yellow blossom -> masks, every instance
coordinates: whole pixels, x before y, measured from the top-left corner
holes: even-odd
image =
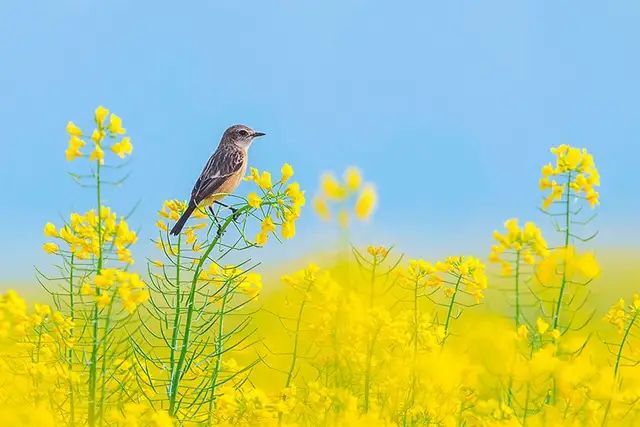
[[[43,249],[46,253],[50,254],[54,254],[58,253],[60,248],[59,247],[56,243],[50,242],[48,242],[43,245]]]
[[[281,178],[280,182],[285,183],[294,175],[294,171],[292,166],[288,163],[286,163],[282,166],[281,171]]]
[[[95,116],[95,121],[99,128],[103,128],[106,118],[109,114],[109,110],[102,106],[98,106],[95,111],[94,118]]]
[[[247,272],[244,276],[240,278],[240,281],[238,285],[238,290],[246,295],[250,298],[255,298],[262,289],[262,279],[261,275],[253,272]]]
[[[117,115],[112,113],[110,117],[109,125],[108,127],[110,132],[114,134],[125,134],[127,130],[122,127],[122,119],[118,116]]]
[[[376,206],[377,200],[377,194],[373,186],[369,185],[362,190],[360,195],[356,201],[355,208],[355,216],[361,220],[365,220],[369,218],[373,212]]]
[[[111,299],[110,295],[108,293],[104,292],[102,293],[96,297],[96,302],[97,306],[101,309],[105,307],[110,303]]]
[[[57,230],[54,224],[50,222],[49,222],[45,224],[44,229],[44,235],[48,237],[59,237],[58,231]]]
[[[355,167],[350,167],[345,170],[344,177],[345,184],[347,188],[351,193],[359,189],[362,183],[362,175],[359,169]]]
[[[284,239],[291,239],[295,236],[296,232],[296,227],[295,222],[290,220],[291,221],[284,221],[281,226],[281,234]]]
[[[82,130],[76,125],[71,121],[70,120],[67,124],[66,129],[67,133],[72,136],[79,137],[83,135]]]
[[[536,328],[537,332],[541,335],[543,335],[546,333],[550,326],[545,320],[539,317],[536,320]]]
[[[104,133],[103,131],[98,129],[94,129],[90,137],[92,141],[96,144],[100,144],[102,141],[104,137]]]
[[[67,161],[71,161],[77,158],[82,156],[81,148],[86,144],[84,141],[76,136],[71,136],[69,140],[67,149],[65,151],[65,157]]]
[[[346,188],[341,185],[332,173],[324,173],[321,178],[321,188],[324,194],[327,198],[331,200],[340,201],[346,197],[347,193]]]
[[[258,194],[254,192],[250,192],[247,197],[247,201],[248,205],[254,208],[258,208],[262,205],[262,201],[261,197],[257,195]]]
[[[104,163],[104,152],[100,146],[96,145],[94,149],[90,155],[89,159],[93,161],[99,161],[101,165],[102,164]]]
[[[527,340],[529,335],[529,330],[527,326],[523,324],[524,325],[520,325],[517,330],[517,334],[518,338],[523,340]]]
[[[129,137],[124,137],[122,140],[116,143],[111,146],[111,150],[117,155],[121,158],[123,158],[132,153],[133,147]]]

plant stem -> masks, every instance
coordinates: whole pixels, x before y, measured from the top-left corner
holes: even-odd
[[[461,273],[458,277],[452,297],[451,302],[448,308],[447,315],[445,323],[445,338],[447,334],[448,334],[452,311],[455,304],[455,299],[457,295],[462,278],[462,277]]]
[[[188,350],[192,323],[195,306],[195,298],[197,286],[197,282],[203,266],[209,255],[214,248],[218,243],[220,238],[233,220],[233,216],[229,216],[222,225],[219,232],[209,245],[198,262],[194,271],[187,303],[187,315],[185,321],[183,338],[177,366],[173,374],[171,381],[173,388],[169,397],[169,414],[174,417],[177,412],[177,394],[179,383],[183,373],[182,370],[184,366]],[[240,214],[247,211],[250,207],[246,206],[237,210],[236,214]]]
[[[375,291],[375,286],[376,272],[378,264],[378,260],[377,256],[374,256],[373,261],[371,273],[370,284],[370,308],[373,308],[374,303]]]
[[[96,365],[97,365],[99,341],[98,336],[99,332],[98,323],[98,317],[99,315],[97,305],[94,305],[92,317],[93,326],[92,331],[92,349],[90,362],[88,404],[88,423],[90,427],[96,426],[96,415],[95,410],[96,398],[97,372]],[[96,275],[100,274],[102,269],[103,261],[102,234],[101,201],[101,183],[100,176],[101,166],[99,158],[96,162],[96,184],[97,206],[97,214],[98,222],[97,226],[98,242],[98,255],[96,269]],[[97,289],[96,292],[99,297],[100,289]]]
[[[564,253],[564,262],[562,278],[559,294],[554,313],[552,325],[552,329],[557,329],[559,324],[560,314],[562,303],[567,281],[567,253],[570,241],[570,232],[571,220],[570,216],[571,212],[570,208],[571,190],[571,173],[569,173],[567,179],[566,190],[567,194],[565,206]]]
[[[374,348],[380,328],[378,328],[374,333],[370,341],[367,351],[367,362],[365,374],[364,404],[364,412],[368,414],[370,397],[371,379],[372,362],[373,352]]]
[[[216,337],[215,349],[217,357],[212,376],[210,392],[211,396],[209,402],[209,425],[212,425],[212,420],[213,410],[215,407],[215,394],[216,386],[222,362],[222,355],[224,342],[223,338],[224,330],[224,317],[228,295],[230,294],[229,287],[231,283],[227,281],[225,291],[221,302],[221,306],[219,310],[217,339]]]
[[[180,282],[181,262],[181,248],[182,234],[179,233],[177,243],[176,268],[176,281],[175,285],[176,289],[176,295],[174,316],[172,336],[170,351],[170,381],[168,391],[169,398],[172,394],[173,390],[176,386],[173,382],[175,378],[174,376],[176,368],[175,361],[175,357],[177,349],[177,345],[181,314],[181,286]]]
[[[617,378],[624,345],[625,345],[631,330],[636,320],[638,315],[638,311],[635,312],[625,331],[624,335],[617,353],[616,358],[614,369],[614,377]]]
[[[294,338],[294,345],[292,353],[292,358],[290,366],[287,374],[287,378],[285,384],[285,388],[289,387],[291,382],[293,378],[293,375],[297,361],[297,355],[299,343],[299,336],[303,313],[305,306],[307,302],[307,295],[311,287],[312,282],[310,280],[304,294],[304,297],[300,305],[296,321],[296,328]]]
[[[519,287],[520,283],[520,267],[521,251],[518,249],[516,257],[515,280],[515,301],[516,299],[515,308],[515,321],[516,329],[519,325],[520,313],[520,292]]]
[[[69,425],[72,427],[75,425],[75,401],[73,383],[72,375],[73,371],[73,359],[74,355],[72,346],[68,350],[68,360],[69,382],[69,396],[70,410]],[[75,322],[74,293],[73,283],[74,277],[74,255],[72,251],[70,259],[69,295],[70,318],[72,322]],[[71,326],[69,339],[73,346],[73,338],[74,330]]]
[[[107,352],[107,348],[108,338],[111,316],[113,305],[113,301],[115,298],[115,294],[111,299],[105,320],[104,319],[105,324],[102,339],[102,348],[101,381],[101,395],[100,402],[98,410],[98,416],[99,424],[102,425],[103,418],[104,412],[104,404],[106,396],[105,393],[107,375],[106,377]]]

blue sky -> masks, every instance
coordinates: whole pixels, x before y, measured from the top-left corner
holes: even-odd
[[[510,216],[546,221],[536,212],[538,168],[550,159],[549,146],[565,143],[586,147],[594,153],[603,177],[601,214],[597,222],[602,246],[637,246],[639,201],[637,195],[640,122],[640,61],[636,45],[640,37],[640,5],[634,1],[604,2],[500,1],[466,2],[399,1],[395,2],[338,1],[308,2],[281,1],[175,2],[61,0],[53,2],[16,1],[0,3],[0,215],[4,224],[0,250],[0,281],[30,280],[34,265],[49,262],[40,252],[42,224],[74,210],[87,210],[93,198],[73,185],[65,173],[72,167],[64,161],[65,122],[90,123],[92,110],[101,103],[122,116],[134,142],[133,174],[123,189],[109,193],[106,200],[121,212],[142,201],[132,221],[141,227],[143,241],[148,239],[156,209],[165,198],[186,197],[197,174],[227,126],[240,121],[269,134],[252,148],[251,164],[273,170],[286,160],[295,166],[298,178],[311,195],[321,172],[357,164],[377,186],[382,201],[374,223],[355,231],[361,241],[385,240],[411,252],[430,254],[484,250],[494,229]],[[279,251],[290,258],[315,245],[328,245],[309,209],[300,227],[300,239]]]

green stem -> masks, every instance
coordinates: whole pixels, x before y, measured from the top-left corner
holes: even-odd
[[[515,280],[515,323],[517,329],[519,325],[520,313],[520,271],[520,267],[521,251],[518,249],[516,257]]]
[[[571,220],[570,216],[571,210],[570,211],[571,188],[571,174],[569,172],[566,187],[567,194],[565,206],[565,215],[564,254],[565,257],[561,284],[557,302],[555,307],[552,325],[552,329],[557,329],[559,324],[560,316],[560,312],[562,307],[562,303],[567,281],[567,263],[566,259],[567,255],[567,251],[570,241],[570,232]]]
[[[233,216],[229,216],[221,226],[220,231],[208,246],[202,256],[199,260],[194,271],[187,303],[187,315],[185,321],[183,338],[177,367],[174,372],[171,381],[174,387],[171,391],[169,398],[169,414],[174,417],[177,412],[177,394],[179,386],[179,382],[182,377],[182,370],[185,363],[188,350],[191,331],[191,326],[195,308],[195,298],[198,279],[204,264],[211,252],[218,243],[221,236],[233,220]],[[238,209],[237,214],[240,214],[250,209],[249,205]]]
[[[526,421],[528,413],[529,400],[530,396],[530,386],[531,385],[527,384],[525,400],[523,411],[522,422],[522,427],[526,427]]]
[[[175,378],[174,376],[176,368],[175,361],[181,314],[181,285],[180,281],[181,263],[181,241],[182,234],[179,233],[177,243],[176,268],[176,281],[175,285],[176,289],[176,294],[174,318],[170,354],[170,381],[168,391],[169,398],[172,394],[172,390],[177,386],[173,382]]]
[[[376,272],[378,264],[378,260],[377,256],[374,256],[371,273],[370,284],[370,308],[373,308],[375,295],[375,286]]]
[[[617,353],[616,358],[614,369],[614,377],[617,378],[624,345],[625,345],[628,338],[631,330],[636,320],[638,315],[638,311],[635,312],[625,331],[624,335]]]
[[[72,376],[73,372],[73,358],[74,356],[73,347],[68,348],[68,360],[69,382],[69,393],[70,413],[69,424],[71,427],[75,425],[75,400]],[[70,315],[71,322],[75,322],[74,292],[73,284],[74,276],[74,255],[72,252],[70,259],[69,297]],[[69,340],[73,343],[73,336],[74,332],[73,327],[71,327]]]
[[[309,282],[305,292],[303,300],[300,305],[296,321],[296,328],[294,338],[294,346],[292,352],[292,358],[290,366],[288,370],[287,377],[285,384],[285,388],[289,387],[293,378],[293,375],[297,361],[297,357],[299,342],[299,336],[303,313],[305,306],[307,302],[307,295],[311,287],[312,282]]]
[[[374,333],[370,341],[367,351],[367,361],[365,375],[364,401],[364,412],[368,414],[370,397],[371,379],[372,362],[373,352],[379,331],[379,327]]]
[[[373,353],[378,331],[376,331],[367,347],[367,355],[366,357],[367,363],[365,375],[364,396],[364,412],[368,414],[369,404],[369,398],[371,382],[371,368]],[[374,257],[371,273],[370,282],[370,310],[372,310],[374,305],[375,288],[375,284],[377,265],[377,257]]]
[[[98,337],[99,333],[98,322],[98,308],[95,304],[92,317],[93,327],[91,360],[90,361],[88,404],[88,423],[90,427],[96,426],[96,395],[97,377],[96,379],[99,341]],[[96,275],[100,274],[103,264],[102,231],[101,206],[101,183],[100,176],[101,166],[99,158],[96,162],[96,184],[97,206],[97,212],[98,222],[97,226],[98,242],[98,254],[96,270]],[[100,288],[95,292],[100,296]]]
[[[115,298],[115,290],[114,294],[111,299],[105,320],[105,324],[102,339],[102,353],[101,376],[100,380],[101,382],[101,395],[100,402],[98,410],[98,420],[100,425],[102,425],[103,418],[104,412],[104,405],[106,397],[106,392],[105,394],[107,377],[106,375],[107,359],[107,350],[108,338],[111,316],[113,306],[113,302]]]
[[[227,282],[225,291],[221,302],[221,306],[219,310],[218,329],[215,347],[217,357],[212,376],[210,389],[211,396],[209,402],[209,425],[212,425],[212,421],[213,411],[215,407],[215,394],[216,386],[222,362],[222,355],[224,342],[223,338],[224,330],[224,317],[228,295],[230,293],[229,288],[232,283]]]
[[[416,279],[414,283],[413,294],[413,316],[414,320],[413,325],[413,350],[412,373],[411,371],[412,379],[411,388],[409,391],[409,398],[406,407],[407,409],[412,407],[415,401],[415,391],[417,383],[416,366],[418,349],[419,329],[418,325],[419,319],[418,294],[418,287],[419,281]],[[406,421],[406,408],[403,416],[403,420]]]
[[[452,317],[452,311],[455,304],[455,299],[457,295],[462,278],[462,275],[459,275],[455,286],[454,293],[451,298],[451,302],[448,308],[447,315],[445,323],[445,338],[448,333],[449,329],[449,325]]]

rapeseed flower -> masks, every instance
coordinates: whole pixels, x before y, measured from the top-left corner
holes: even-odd
[[[503,275],[509,276],[513,274],[514,268],[513,264],[521,262],[528,265],[533,265],[541,259],[547,256],[549,252],[547,243],[543,236],[541,231],[534,223],[530,222],[525,223],[524,227],[520,227],[517,219],[513,218],[506,221],[504,225],[506,232],[502,233],[498,231],[494,231],[493,236],[496,244],[492,246],[489,261],[501,264]]]
[[[111,146],[111,150],[117,155],[121,158],[124,158],[132,153],[133,147],[131,141],[129,137],[124,137],[123,139],[116,143]]]
[[[313,200],[313,207],[319,217],[324,220],[331,220],[331,210],[330,205],[336,205],[338,210],[337,221],[341,228],[347,228],[350,221],[350,212],[352,211],[357,219],[362,221],[366,220],[372,215],[377,203],[377,194],[372,184],[363,184],[363,179],[360,170],[354,167],[349,167],[344,171],[342,183],[332,172],[325,173],[321,176],[320,183],[320,190]]]
[[[280,181],[281,183],[285,183],[290,180],[290,179],[294,174],[294,170],[293,168],[290,164],[286,163],[281,167],[281,177]]]
[[[559,202],[565,197],[570,197],[569,191],[575,196],[579,196],[585,199],[591,207],[595,207],[599,202],[599,193],[595,190],[600,184],[600,176],[592,155],[585,149],[580,149],[564,144],[550,149],[556,158],[555,164],[547,164],[541,169],[540,189],[544,191],[551,189],[550,193],[546,196],[543,202],[543,209],[547,209],[555,202]]]

